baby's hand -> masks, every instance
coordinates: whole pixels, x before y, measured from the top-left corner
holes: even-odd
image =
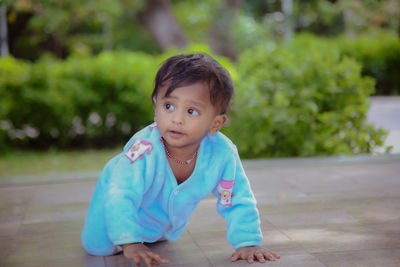
[[[163,258],[158,254],[150,250],[148,247],[141,243],[135,243],[131,244],[126,244],[122,246],[123,248],[123,252],[125,257],[134,261],[135,263],[135,267],[140,267],[140,263],[142,260],[146,263],[148,267],[152,267],[154,265],[152,264],[159,265],[162,263],[167,264],[168,260]]]
[[[261,263],[265,263],[267,259],[268,260],[270,261],[274,261],[280,258],[280,256],[279,255],[275,253],[258,246],[251,246],[247,247],[243,247],[236,250],[233,254],[231,258],[232,263],[233,262],[241,259],[246,260],[250,263],[254,263],[254,259],[258,260]]]

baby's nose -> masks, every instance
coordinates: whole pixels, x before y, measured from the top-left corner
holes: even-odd
[[[179,111],[175,112],[174,113],[172,120],[174,123],[178,124],[182,124],[184,121],[184,117],[183,112],[177,112]]]

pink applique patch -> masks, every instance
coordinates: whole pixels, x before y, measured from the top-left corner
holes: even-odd
[[[153,147],[151,143],[145,140],[137,140],[132,146],[125,154],[125,155],[131,162],[132,163],[138,159],[142,159],[145,153],[150,154],[151,150],[152,152]]]
[[[232,200],[233,194],[232,190],[233,190],[234,181],[222,180],[221,180],[220,184],[217,189],[218,193],[219,193],[220,197],[219,203],[223,206],[232,206]]]

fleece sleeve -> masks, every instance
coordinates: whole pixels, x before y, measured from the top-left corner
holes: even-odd
[[[145,160],[139,160],[132,163],[132,162],[122,154],[119,157],[118,161],[109,171],[109,183],[103,199],[105,212],[105,217],[108,236],[114,245],[118,245],[142,241],[142,230],[138,223],[138,211],[142,201],[144,193],[146,189],[144,173],[146,162]]]
[[[231,158],[224,169],[220,183],[217,190],[213,193],[218,196],[217,211],[226,220],[227,226],[227,238],[230,244],[236,249],[248,246],[257,246],[261,245],[262,237],[262,233],[260,227],[259,213],[256,207],[256,201],[250,187],[250,185],[243,168],[238,154],[236,148],[231,155]]]

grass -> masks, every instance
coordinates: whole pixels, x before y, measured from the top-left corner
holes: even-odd
[[[122,150],[122,147],[112,149],[96,150],[70,151],[56,151],[52,150],[47,152],[41,151],[16,151],[7,153],[4,155],[0,155],[0,176],[10,176],[30,174],[42,174],[79,171],[96,170],[101,170],[107,161]]]

